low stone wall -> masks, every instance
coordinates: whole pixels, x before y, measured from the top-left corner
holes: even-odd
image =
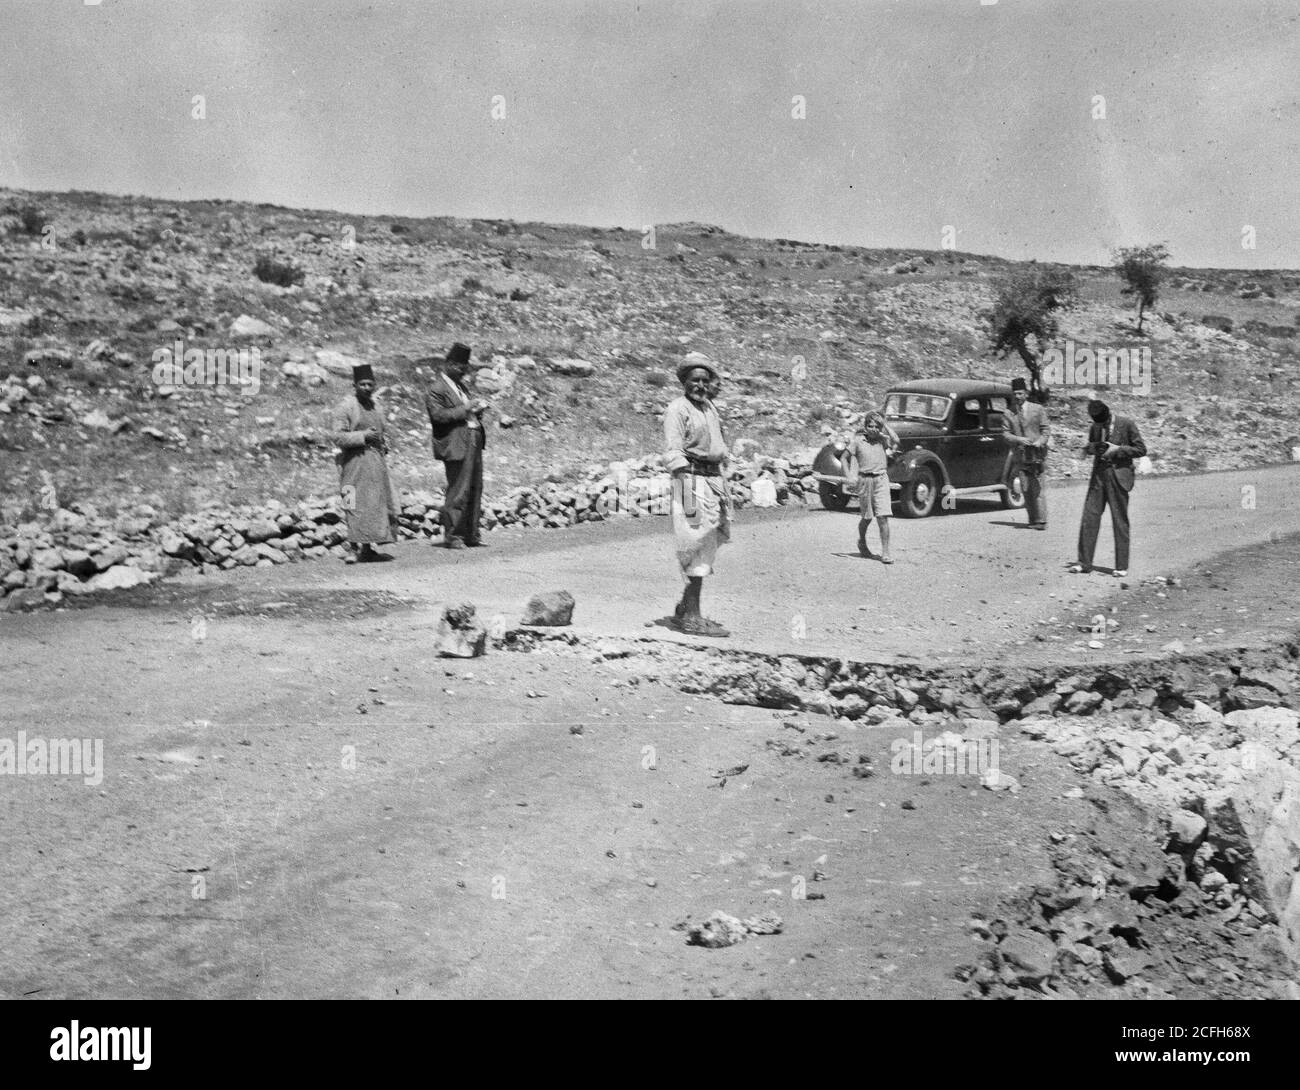
[[[345,554],[346,530],[340,497],[306,499],[289,507],[274,500],[258,506],[208,508],[175,521],[165,522],[152,507],[140,505],[110,520],[89,507],[54,510],[47,516],[0,532],[0,610],[22,610],[57,604],[67,595],[83,595],[135,586],[181,570],[218,571],[242,566],[262,567]],[[670,479],[657,455],[609,465],[608,473],[569,485],[551,483],[520,487],[484,504],[481,524],[485,530],[516,526],[547,529],[622,517],[649,517],[669,513]],[[799,503],[816,491],[809,464],[755,456],[733,467],[729,485],[737,508],[753,502],[752,485],[762,475],[771,480],[778,502]],[[399,535],[406,539],[440,537],[441,492],[407,492],[402,497]]]

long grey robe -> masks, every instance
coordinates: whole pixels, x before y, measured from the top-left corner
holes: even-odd
[[[384,416],[377,406],[367,410],[353,397],[336,406],[331,417],[331,436],[340,449],[335,458],[340,467],[340,481],[349,539],[353,543],[385,544],[395,542],[395,523],[400,511],[400,502],[389,475],[382,450],[366,444],[362,433],[372,427],[379,432],[383,450],[387,448],[384,438]]]

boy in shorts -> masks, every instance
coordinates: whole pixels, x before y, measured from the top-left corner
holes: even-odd
[[[882,550],[880,561],[885,564],[894,563],[890,553],[890,519],[892,507],[888,469],[888,457],[900,447],[899,437],[887,424],[880,412],[872,411],[867,414],[861,430],[849,444],[848,452],[853,461],[853,472],[857,478],[860,513],[858,528],[858,549],[863,558],[874,558],[866,544],[866,534],[873,517],[879,520]]]

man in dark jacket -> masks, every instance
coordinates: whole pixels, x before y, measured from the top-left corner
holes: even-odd
[[[1134,421],[1129,418],[1113,414],[1104,402],[1092,399],[1087,406],[1092,421],[1088,442],[1083,454],[1093,456],[1094,462],[1083,511],[1078,542],[1078,562],[1070,567],[1070,571],[1079,573],[1091,571],[1102,512],[1110,506],[1116,553],[1114,575],[1119,578],[1128,574],[1130,543],[1130,527],[1128,515],[1128,499],[1135,480],[1134,459],[1146,456],[1146,446]]]
[[[444,532],[444,546],[453,549],[482,546],[479,523],[482,497],[482,453],[485,446],[485,431],[481,417],[489,405],[484,399],[471,397],[464,388],[471,354],[469,346],[456,342],[449,350],[439,373],[426,390],[424,398],[432,429],[434,456],[443,462],[447,484],[441,519]]]

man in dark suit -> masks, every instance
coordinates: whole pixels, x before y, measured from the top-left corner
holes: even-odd
[[[484,399],[470,397],[465,388],[471,353],[469,346],[456,342],[449,350],[438,374],[426,390],[424,400],[431,424],[433,453],[443,464],[448,482],[441,516],[445,548],[483,547],[479,524],[482,496],[482,453],[485,446],[485,431],[481,417],[489,405]]]
[[[1079,573],[1090,572],[1103,510],[1110,506],[1116,553],[1114,575],[1119,578],[1128,574],[1130,542],[1130,527],[1128,515],[1128,499],[1135,480],[1133,461],[1146,455],[1146,446],[1134,421],[1129,418],[1113,414],[1104,402],[1092,399],[1087,406],[1092,421],[1088,443],[1083,453],[1093,455],[1094,463],[1083,510],[1078,543],[1078,561],[1069,571]]]

